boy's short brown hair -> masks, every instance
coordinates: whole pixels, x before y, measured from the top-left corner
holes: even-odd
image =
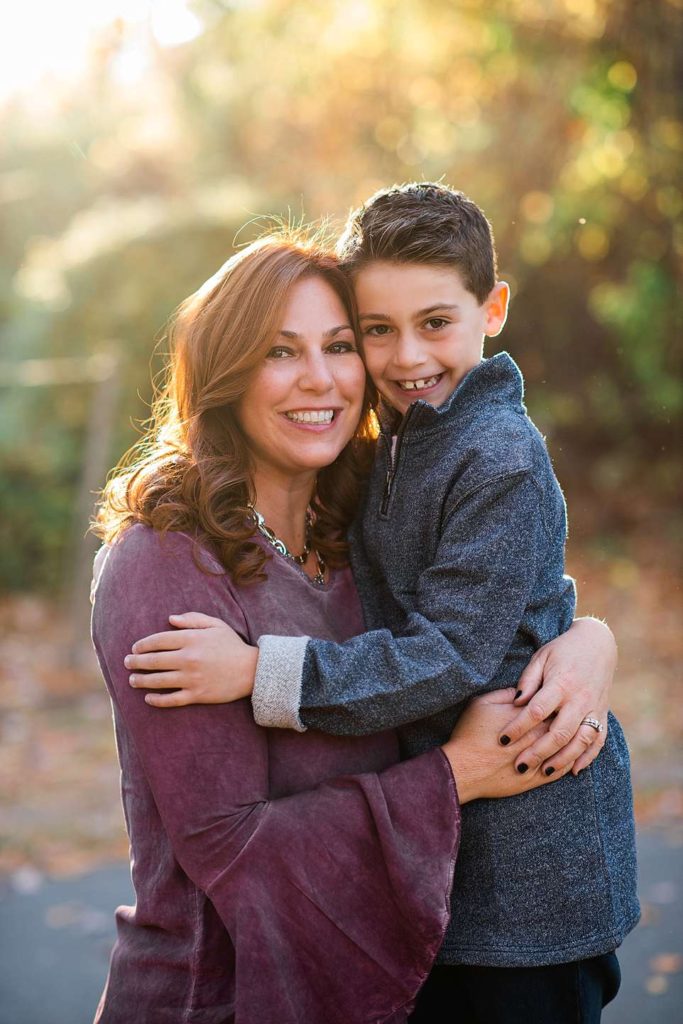
[[[492,228],[481,209],[461,192],[441,183],[415,182],[379,190],[363,205],[351,213],[336,248],[346,271],[353,274],[369,263],[380,260],[402,263],[434,264],[453,267],[459,271],[467,288],[482,304],[496,283],[496,257]]]

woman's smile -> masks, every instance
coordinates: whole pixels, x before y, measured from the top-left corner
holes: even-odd
[[[333,423],[337,410],[331,408],[319,409],[310,409],[291,410],[283,413],[287,420],[299,426],[303,426],[307,428],[323,428],[330,427]]]

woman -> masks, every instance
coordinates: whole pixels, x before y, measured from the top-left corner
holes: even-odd
[[[248,641],[267,631],[345,639],[364,628],[346,560],[345,532],[355,506],[364,458],[372,433],[363,366],[357,351],[353,294],[332,258],[310,246],[272,237],[243,250],[182,306],[173,328],[175,347],[167,391],[159,404],[155,431],[105,490],[97,524],[108,546],[100,558],[94,592],[93,638],[112,697],[137,905],[118,909],[118,938],[97,1019],[105,1024],[122,1021],[222,1024],[404,1022],[442,940],[458,839],[460,801],[520,792],[546,781],[511,767],[525,740],[503,749],[490,739],[509,718],[511,693],[476,701],[444,747],[399,764],[395,735],[388,732],[361,739],[259,729],[246,702],[157,712],[129,682],[124,660],[135,639],[167,627],[169,616],[187,607],[229,622]]]

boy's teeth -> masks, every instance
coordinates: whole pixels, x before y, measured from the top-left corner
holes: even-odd
[[[439,375],[436,375],[429,378],[423,379],[397,381],[400,387],[405,390],[421,390],[434,385],[439,380]]]
[[[313,410],[307,411],[288,412],[284,414],[294,422],[305,423],[328,424],[332,421],[334,414],[334,410]]]

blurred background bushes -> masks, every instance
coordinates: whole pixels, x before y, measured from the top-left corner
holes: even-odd
[[[200,0],[185,5],[198,26],[186,42],[165,46],[145,20],[118,18],[94,36],[87,71],[78,79],[55,79],[36,91],[4,97],[0,106],[0,373],[0,557],[0,588],[55,590],[67,569],[92,393],[88,382],[27,387],[13,382],[12,368],[25,359],[86,358],[117,348],[121,398],[106,461],[112,465],[137,436],[135,424],[148,415],[151,376],[163,361],[163,325],[177,304],[263,226],[265,214],[342,222],[350,207],[393,180],[442,179],[471,195],[486,210],[497,236],[500,272],[513,286],[513,307],[501,344],[517,358],[527,378],[529,409],[546,435],[567,494],[575,536],[603,543],[639,530],[659,539],[668,559],[675,543],[682,410],[680,262],[683,251],[681,164],[683,140],[682,0],[364,0],[307,4],[281,0]]]

